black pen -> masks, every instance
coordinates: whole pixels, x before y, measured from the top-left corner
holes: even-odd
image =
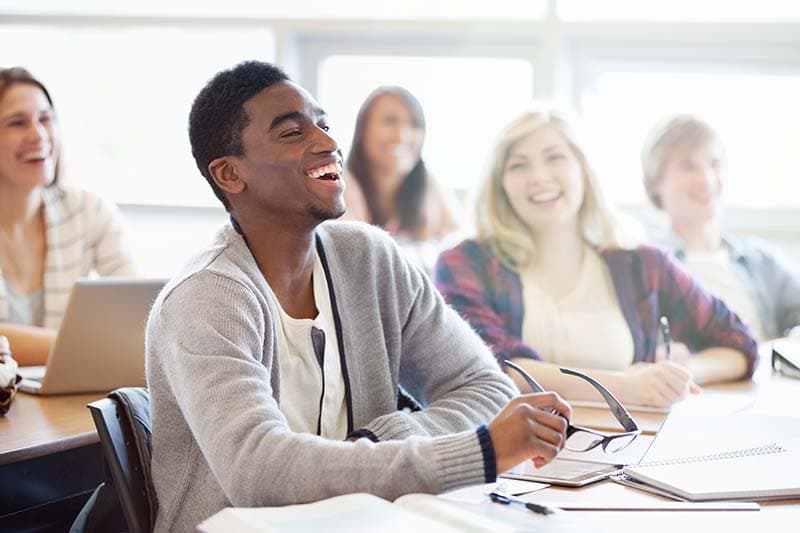
[[[666,360],[671,360],[671,346],[672,340],[670,330],[669,322],[666,316],[661,316],[660,320],[661,330],[662,335],[665,346]]]
[[[488,495],[493,502],[508,505],[514,504],[521,505],[536,513],[545,515],[552,514],[556,512],[555,508],[540,504],[529,502],[510,496],[496,492],[492,492]]]

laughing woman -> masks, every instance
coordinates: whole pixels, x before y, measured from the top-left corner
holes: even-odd
[[[435,268],[434,280],[447,301],[473,326],[501,360],[511,360],[532,374],[544,387],[572,400],[600,399],[586,383],[558,372],[561,365],[583,370],[606,384],[623,403],[666,407],[699,390],[698,384],[741,379],[751,375],[756,361],[756,344],[741,321],[719,300],[706,293],[669,255],[657,248],[626,244],[620,225],[605,198],[567,119],[557,110],[544,110],[521,115],[504,131],[479,198],[477,215],[478,237],[442,254]],[[667,360],[656,356],[660,317],[666,316],[672,324],[672,339],[686,345],[692,354]],[[513,375],[524,392],[525,382]]]
[[[58,168],[60,141],[52,100],[45,86],[23,68],[0,69],[0,334],[8,337],[15,357],[21,365],[44,364],[64,311],[73,283],[93,271],[103,276],[126,276],[134,273],[130,257],[122,245],[122,226],[117,209],[87,192],[65,187],[58,181]]]
[[[394,237],[407,257],[427,272],[431,271],[440,250],[457,242],[460,225],[452,200],[429,173],[421,155],[425,134],[425,120],[421,104],[408,90],[396,86],[384,86],[372,91],[358,112],[351,151],[347,161],[345,199],[347,210],[343,219],[363,221],[382,227]]]

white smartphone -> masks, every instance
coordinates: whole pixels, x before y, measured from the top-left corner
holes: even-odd
[[[621,470],[619,466],[567,459],[554,459],[552,462],[538,469],[534,467],[532,461],[527,461],[518,465],[511,470],[501,475],[501,477],[546,483],[553,485],[573,487],[580,487],[604,479]]]

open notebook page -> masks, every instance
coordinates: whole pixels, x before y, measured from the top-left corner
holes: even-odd
[[[693,501],[729,499],[751,499],[758,500],[800,497],[800,419],[793,417],[776,417],[748,414],[709,416],[699,416],[682,413],[672,413],[645,457],[645,463],[624,468],[625,475]]]
[[[392,503],[372,495],[360,493],[335,497],[313,503],[280,507],[244,508],[226,508],[199,524],[198,529],[204,533],[276,533],[359,532],[420,533],[429,531],[446,532],[479,532],[483,533],[520,531],[597,532],[597,528],[576,516],[565,513],[544,516],[522,509],[491,503],[478,504],[446,499],[426,494],[412,494],[400,497]]]

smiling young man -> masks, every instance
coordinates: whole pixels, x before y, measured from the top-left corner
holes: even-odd
[[[800,274],[765,242],[724,231],[724,192],[728,165],[721,137],[710,124],[693,115],[679,114],[665,119],[653,126],[642,148],[642,166],[645,190],[654,207],[664,213],[669,226],[652,235],[656,241],[670,249],[684,264],[689,272],[711,292],[721,299],[748,325],[756,340],[763,341],[787,335],[800,335]]]
[[[500,373],[485,345],[442,299],[421,272],[407,264],[387,234],[361,223],[322,223],[344,213],[341,151],[331,136],[325,113],[309,94],[273,65],[248,61],[216,75],[197,96],[190,117],[190,140],[197,165],[232,217],[209,248],[197,256],[166,287],[154,305],[147,327],[147,374],[151,395],[153,430],[152,475],[159,502],[156,531],[188,531],[222,507],[282,505],[312,501],[349,492],[368,492],[391,499],[409,492],[438,492],[468,484],[494,480],[497,473],[531,457],[539,466],[551,460],[564,444],[565,419],[538,408],[554,408],[569,417],[569,407],[553,393],[515,397],[514,385]],[[423,409],[410,413],[396,410],[401,385],[422,402]]]

